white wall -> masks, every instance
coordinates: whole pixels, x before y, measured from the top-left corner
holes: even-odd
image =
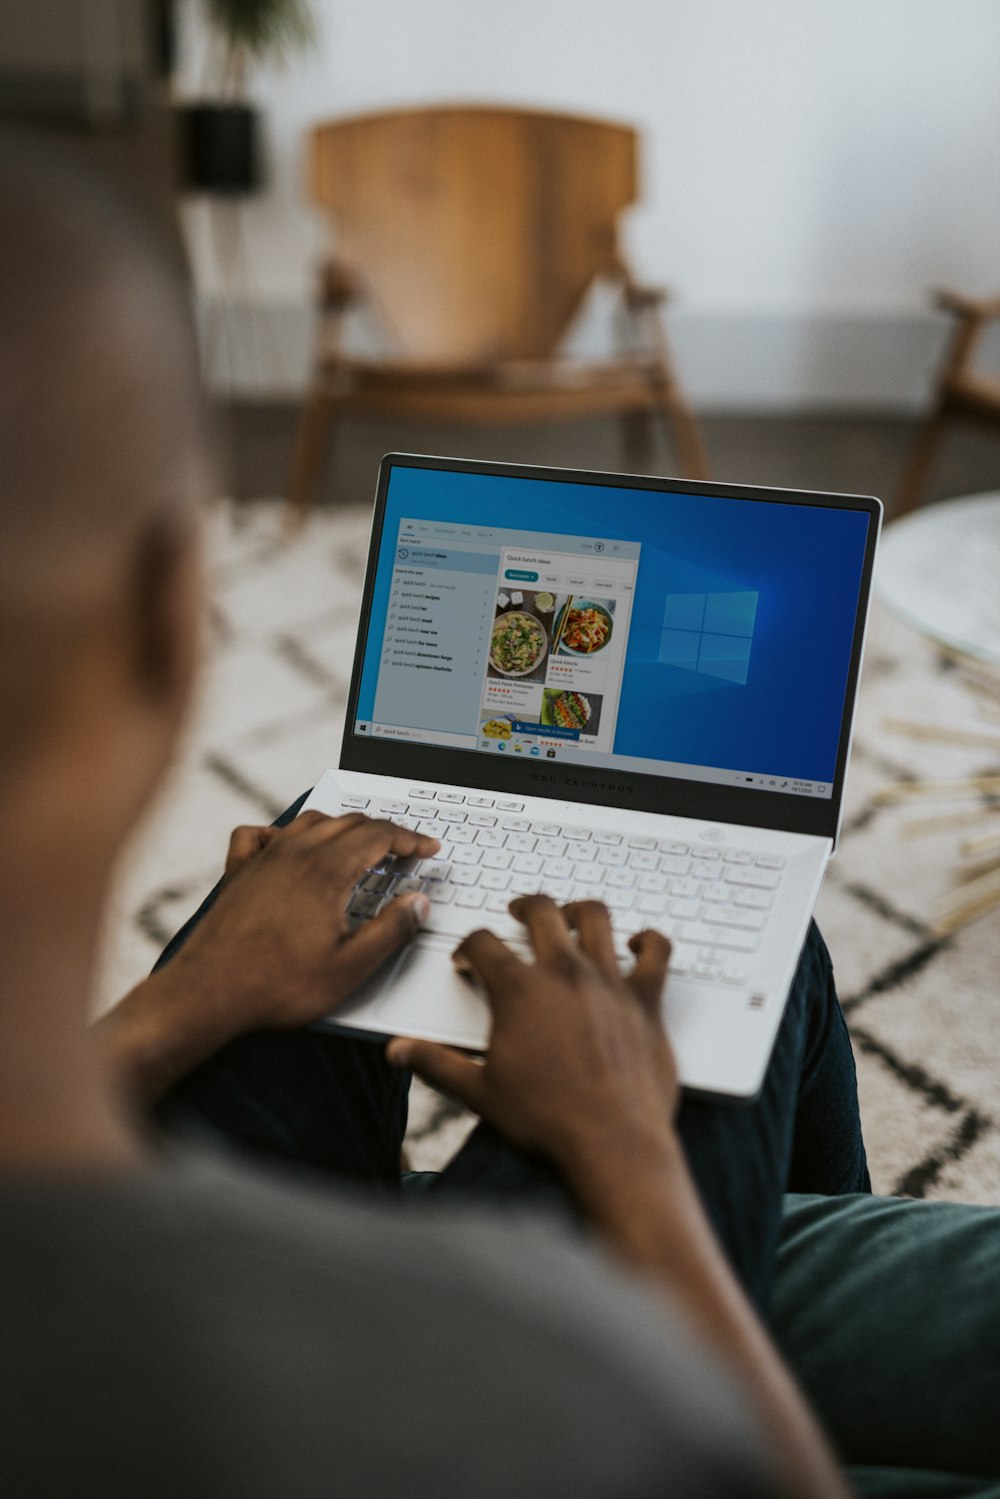
[[[276,386],[295,384],[305,361],[312,268],[323,240],[322,227],[303,203],[301,153],[305,128],[319,118],[423,101],[502,101],[617,117],[639,125],[645,139],[644,195],[626,226],[626,242],[638,273],[675,289],[674,339],[688,385],[702,405],[908,405],[919,399],[940,341],[940,325],[926,313],[928,287],[943,283],[986,294],[1000,284],[1000,3],[996,0],[313,0],[321,35],[315,52],[256,80],[254,94],[267,111],[272,185],[243,212],[249,270],[228,296],[266,306],[276,352],[253,363],[250,343],[236,356],[237,381]],[[209,301],[223,292],[202,208],[188,216],[199,286]],[[181,82],[196,90],[202,49],[197,24],[186,26]],[[596,324],[580,334],[586,346],[597,342]]]

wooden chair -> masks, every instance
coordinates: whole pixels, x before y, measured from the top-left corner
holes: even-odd
[[[630,128],[592,119],[493,107],[436,107],[327,122],[310,132],[311,197],[335,222],[336,252],[321,270],[321,329],[312,379],[298,434],[289,494],[293,514],[310,508],[336,417],[359,414],[462,423],[541,423],[617,413],[623,422],[630,467],[646,466],[651,419],[658,416],[674,440],[684,473],[695,478],[708,477],[702,439],[672,370],[659,311],[667,293],[635,283],[618,247],[617,219],[636,198],[637,133]],[[621,292],[618,356],[599,363],[556,358],[557,344],[597,278],[612,281]],[[345,313],[366,304],[391,340],[392,353],[386,358],[358,358],[343,351],[341,333]]]
[[[972,367],[973,355],[988,322],[1000,317],[1000,298],[974,299],[950,291],[940,291],[935,298],[936,305],[953,315],[957,321],[936,381],[933,403],[912,444],[896,497],[893,519],[914,510],[919,504],[945,428],[949,422],[959,419],[988,425],[1000,431],[1000,380],[975,371]]]

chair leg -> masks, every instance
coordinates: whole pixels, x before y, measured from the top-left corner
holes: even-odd
[[[336,399],[327,389],[317,385],[309,392],[301,416],[296,438],[287,498],[287,516],[291,526],[301,525],[315,502],[318,479],[327,455]]]
[[[632,473],[643,474],[650,472],[652,463],[652,418],[650,410],[631,410],[623,413],[620,419],[623,450],[627,471]]]
[[[697,480],[707,480],[709,476],[708,457],[698,425],[693,414],[673,380],[668,377],[654,382],[653,388],[654,396],[666,430],[677,451],[684,477]]]
[[[912,443],[904,465],[903,473],[895,497],[892,519],[896,519],[912,511],[920,504],[930,471],[937,453],[946,423],[946,415],[939,404],[922,423]]]

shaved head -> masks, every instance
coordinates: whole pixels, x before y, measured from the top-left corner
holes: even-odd
[[[56,581],[85,589],[94,563],[121,555],[152,517],[183,516],[191,501],[192,471],[202,445],[190,308],[158,242],[107,187],[82,173],[78,165],[33,141],[0,135],[0,598],[7,604]]]
[[[0,131],[0,633],[0,767],[14,750],[28,746],[55,684],[54,667],[71,666],[76,643],[84,641],[89,620],[98,620],[130,594],[139,598],[170,539],[190,530],[209,474],[189,299],[162,244],[110,187],[83,171],[78,162],[33,139]]]

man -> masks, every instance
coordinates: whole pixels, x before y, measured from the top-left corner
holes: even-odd
[[[93,1029],[85,1017],[105,894],[118,852],[170,759],[195,669],[200,585],[195,508],[211,487],[186,310],[151,246],[112,198],[30,147],[7,145],[0,156],[0,474],[0,938],[0,1487],[5,1494],[577,1496],[846,1494],[830,1451],[741,1285],[766,1303],[786,1181],[807,1170],[818,1191],[866,1187],[850,1061],[824,949],[811,937],[761,1106],[745,1113],[679,1103],[672,1056],[656,1019],[670,949],[656,932],[635,938],[633,970],[619,974],[603,908],[530,899],[518,904],[538,960],[526,966],[488,932],[469,937],[456,954],[488,987],[496,1023],[487,1062],[403,1039],[382,1050],[307,1031],[412,934],[421,899],[403,900],[351,935],[341,913],[354,879],[386,852],[429,854],[434,843],[390,824],[308,814],[280,828],[236,832],[223,886],[160,969]],[[408,1066],[461,1096],[487,1120],[421,1203],[403,1203],[396,1190]],[[267,1171],[204,1149],[222,1142],[271,1162]],[[511,1198],[542,1205],[538,1217],[510,1213]]]

